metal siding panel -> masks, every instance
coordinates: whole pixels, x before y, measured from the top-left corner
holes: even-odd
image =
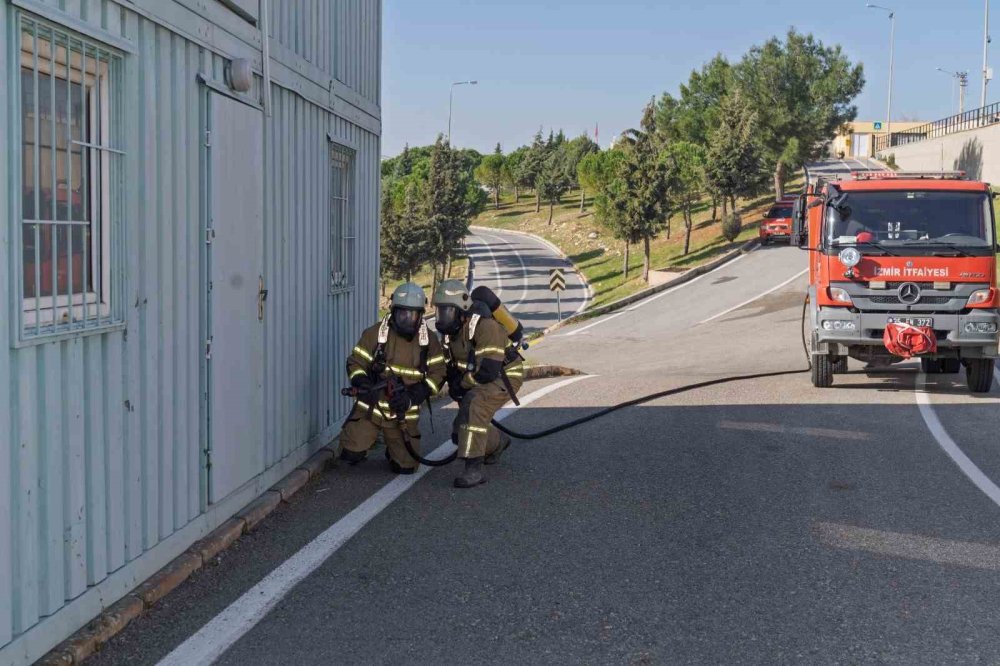
[[[198,69],[200,49],[189,42],[186,47],[187,79],[187,132],[186,136],[187,154],[187,173],[190,180],[188,202],[187,247],[188,257],[186,274],[188,323],[184,333],[185,363],[187,367],[188,387],[186,463],[187,469],[188,520],[194,519],[201,511],[201,482],[200,478],[201,458],[201,331],[200,312],[203,282],[200,274],[202,242],[199,192],[201,184],[199,164],[201,142],[199,131],[199,88],[195,84],[194,76]]]
[[[273,114],[269,117],[265,117],[264,126],[265,201],[265,211],[264,230],[265,234],[264,253],[264,269],[269,291],[274,294],[278,282],[275,264],[275,250],[278,246],[278,230],[276,205],[275,130],[276,119]],[[280,303],[277,298],[271,299],[268,309],[268,315],[264,323],[264,354],[265,370],[264,393],[264,445],[266,465],[271,465],[275,459],[275,444],[276,440],[275,423],[276,406],[274,398],[277,373],[273,350],[281,319],[277,316]]]
[[[171,195],[177,206],[171,225],[176,233],[172,263],[177,272],[173,285],[173,309],[175,317],[171,343],[177,353],[172,365],[175,369],[173,427],[177,428],[171,436],[173,474],[172,491],[174,503],[171,524],[174,531],[188,522],[188,467],[187,452],[191,444],[187,430],[190,417],[189,398],[197,393],[190,390],[186,353],[190,342],[189,335],[187,302],[197,298],[197,292],[191,293],[188,279],[190,262],[187,243],[191,226],[197,219],[187,214],[186,206],[189,199],[187,181],[187,161],[189,129],[187,124],[188,92],[194,78],[186,76],[185,41],[173,34],[170,56],[172,102],[173,100],[171,139],[175,147],[172,176],[174,185]]]
[[[147,189],[147,179],[143,176],[149,155],[143,148],[143,127],[147,106],[141,102],[144,98],[144,63],[139,55],[126,60],[126,109],[136,109],[136,114],[127,114],[127,173],[136,175],[132,185],[126,189],[126,214],[127,299],[126,304],[128,336],[125,340],[125,355],[123,373],[126,380],[122,397],[123,415],[123,473],[124,559],[127,563],[142,553],[142,452],[144,435],[140,410],[143,393],[143,326],[142,305],[145,293],[143,246],[144,232],[143,216]],[[140,44],[145,45],[152,24],[130,13],[127,20],[127,33],[135,36]]]
[[[11,503],[19,509],[14,515],[15,552],[13,574],[15,586],[12,602],[14,615],[14,631],[19,634],[34,625],[40,615],[39,576],[42,566],[40,554],[40,489],[38,412],[39,408],[39,379],[38,346],[19,350],[15,363],[17,376],[16,399],[13,409],[18,416],[17,437],[18,448],[13,458],[16,488]]]
[[[86,583],[92,585],[103,579],[107,573],[107,493],[107,433],[105,427],[105,408],[107,389],[112,382],[121,381],[105,374],[104,338],[95,336],[86,339],[84,343],[84,369],[82,383],[85,442],[85,459],[84,463],[86,496]]]
[[[159,340],[159,304],[160,300],[159,265],[160,231],[157,218],[159,193],[159,151],[157,125],[161,110],[154,104],[146,104],[141,131],[144,141],[144,189],[140,222],[143,228],[142,254],[143,258],[144,288],[140,310],[142,357],[142,396],[138,406],[142,424],[141,455],[143,472],[141,485],[143,549],[152,548],[159,540],[158,519],[159,407],[160,401],[158,372],[160,355]],[[149,25],[141,46],[143,78],[143,100],[157,100],[157,71],[155,64],[160,28]]]
[[[50,615],[60,608],[65,600],[64,587],[63,490],[64,486],[62,452],[65,446],[61,361],[61,343],[57,342],[42,345],[39,372],[41,407],[36,427],[40,430],[39,453],[39,477],[41,481],[41,544],[42,575],[39,582],[40,609],[43,615]]]
[[[158,30],[155,67],[157,84],[156,104],[159,111],[156,124],[158,151],[156,157],[160,168],[157,186],[157,212],[156,221],[159,239],[156,250],[159,265],[157,307],[159,318],[155,341],[151,338],[159,352],[156,374],[158,382],[157,418],[158,440],[156,483],[154,488],[158,507],[157,522],[159,539],[166,539],[174,530],[174,463],[173,448],[177,445],[174,434],[176,389],[175,385],[174,340],[176,333],[174,317],[174,301],[177,288],[174,278],[174,237],[176,225],[173,204],[176,194],[176,183],[174,179],[173,126],[178,111],[173,106],[176,100],[171,77],[171,53],[174,36],[167,30]]]
[[[86,462],[86,424],[84,418],[84,344],[82,339],[76,338],[62,343],[61,355],[62,375],[62,400],[65,411],[64,423],[66,447],[63,454],[64,520],[63,532],[64,540],[65,599],[74,599],[87,589],[87,531],[86,488],[88,469]]]
[[[12,368],[7,313],[12,312],[8,294],[12,286],[8,276],[8,269],[12,264],[9,238],[12,233],[13,224],[0,228],[0,310],[4,320],[0,325],[0,377],[6,379],[0,381],[0,647],[9,642],[13,636],[13,603],[15,581],[13,569],[15,537],[13,511],[15,494],[13,473],[16,453],[12,420]],[[10,88],[8,69],[8,49],[0,45],[0,155],[12,154],[13,137],[8,137],[14,122],[8,115]],[[13,219],[14,197],[10,187],[0,186],[0,212],[5,212]],[[0,10],[0,40],[7,41],[9,12]],[[8,173],[8,159],[0,159],[0,184],[11,183]]]
[[[107,559],[106,572],[110,573],[122,567],[126,561],[126,535],[128,516],[126,509],[126,464],[125,423],[126,413],[124,403],[123,385],[125,380],[124,361],[126,350],[121,333],[105,338],[102,346],[103,360],[106,370],[107,384],[103,408],[106,427],[106,464],[105,505],[104,510],[107,529],[106,541]]]

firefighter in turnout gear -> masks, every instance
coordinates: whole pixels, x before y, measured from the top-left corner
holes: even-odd
[[[494,415],[509,400],[516,400],[516,394],[523,382],[523,360],[508,338],[508,334],[502,324],[492,318],[490,306],[472,299],[464,284],[456,279],[441,282],[434,295],[433,304],[437,309],[436,329],[443,335],[448,367],[449,394],[459,405],[459,412],[453,425],[452,438],[458,448],[457,456],[465,460],[465,471],[454,480],[457,488],[471,488],[485,482],[482,470],[483,464],[495,464],[511,440],[490,424]]]
[[[357,393],[357,401],[342,430],[340,459],[355,465],[365,459],[379,432],[383,435],[391,470],[398,474],[413,474],[419,465],[407,452],[404,439],[408,436],[415,452],[420,453],[419,417],[421,405],[442,388],[446,375],[446,360],[439,338],[430,332],[423,318],[427,301],[423,289],[410,281],[398,287],[392,295],[390,313],[380,322],[365,330],[347,360],[347,371],[350,383]]]

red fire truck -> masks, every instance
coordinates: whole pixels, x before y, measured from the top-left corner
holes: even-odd
[[[812,383],[819,388],[832,386],[834,374],[845,371],[848,356],[875,366],[887,366],[911,357],[919,357],[926,373],[958,373],[964,365],[970,391],[987,393],[992,387],[1000,324],[1000,292],[997,287],[997,242],[992,193],[989,184],[967,179],[963,173],[858,172],[844,179],[813,182],[797,203],[793,236],[809,254],[809,304],[806,331],[812,359]]]

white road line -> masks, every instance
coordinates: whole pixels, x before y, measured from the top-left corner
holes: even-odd
[[[528,280],[527,269],[522,257],[513,244],[502,237],[493,235],[488,236],[481,234],[477,234],[481,238],[494,240],[506,245],[514,255],[521,267],[522,292],[520,298],[515,302],[508,306],[512,312],[526,300],[528,295]],[[497,265],[497,273],[499,276],[499,265]]]
[[[778,285],[756,296],[726,310],[710,317],[699,322],[698,325],[704,324],[710,322],[752,303],[770,294],[775,292],[791,283],[808,272],[809,269],[807,268]]]
[[[1000,488],[982,472],[962,450],[951,437],[942,424],[933,407],[930,396],[926,389],[926,383],[927,375],[923,372],[919,373],[915,395],[921,416],[933,436],[940,446],[966,476],[985,494],[996,504],[1000,507]]]
[[[225,651],[263,619],[293,588],[321,565],[369,522],[431,470],[422,465],[416,474],[409,476],[398,476],[288,559],[176,648],[160,662],[160,666],[207,666],[223,655]],[[521,398],[522,407],[566,386],[589,376],[577,376],[552,384]],[[442,459],[455,448],[449,440],[436,449],[428,459]],[[497,413],[497,421],[505,418],[515,411],[515,407],[506,407]]]
[[[499,299],[503,293],[503,285],[500,273],[500,267],[493,250],[489,244],[478,234],[473,237],[483,239],[482,247],[485,247],[489,254],[494,267],[493,273],[494,273],[493,278],[497,285],[496,294]]]
[[[583,332],[594,327],[612,320],[628,312],[632,312],[661,298],[694,284],[716,272],[730,267],[734,264],[743,259],[757,249],[755,247],[753,250],[741,255],[726,263],[691,280],[666,290],[660,293],[643,300],[636,304],[619,312],[600,319],[593,323],[578,329],[573,330],[563,334],[563,337],[569,337]]]

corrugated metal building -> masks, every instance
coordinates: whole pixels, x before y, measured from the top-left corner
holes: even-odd
[[[377,315],[381,0],[0,0],[0,206],[6,223],[0,241],[0,366],[0,557],[0,663],[29,663],[236,512],[335,436],[348,405],[339,395],[343,359],[357,332]]]

